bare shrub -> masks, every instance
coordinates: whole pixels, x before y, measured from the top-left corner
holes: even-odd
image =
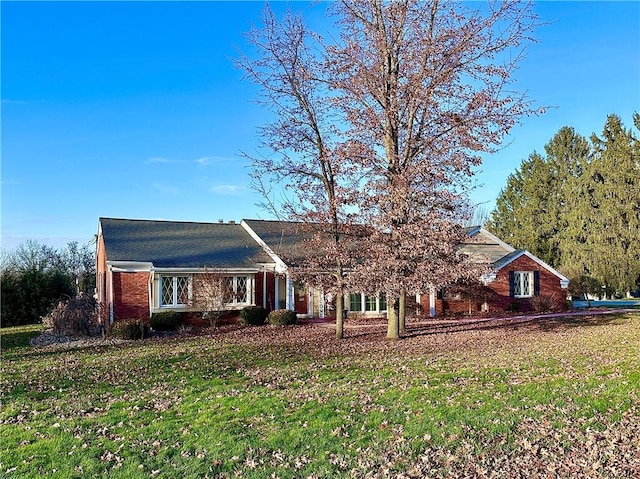
[[[201,311],[202,319],[207,321],[211,327],[217,327],[219,322],[231,308],[231,304],[234,298],[233,287],[231,284],[232,277],[227,273],[221,270],[205,268],[204,272],[194,275],[193,298],[193,305],[195,309]]]
[[[149,327],[143,319],[136,319],[132,318],[130,319],[126,319],[118,320],[111,324],[109,328],[109,336],[116,338],[128,340],[136,340],[143,339],[148,336],[149,331]]]
[[[82,294],[77,296],[60,302],[43,318],[44,325],[55,333],[60,335],[83,336],[96,336],[102,332],[105,318],[104,310],[94,297]]]
[[[531,305],[533,309],[537,312],[546,312],[553,311],[558,309],[558,303],[557,299],[555,295],[547,296],[541,295],[539,296],[533,296],[530,300]]]

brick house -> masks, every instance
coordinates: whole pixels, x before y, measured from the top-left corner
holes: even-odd
[[[278,253],[286,249],[301,247],[302,243],[294,223],[258,220],[244,220],[240,223],[230,222],[207,223],[99,218],[97,248],[97,298],[109,312],[109,321],[128,318],[148,318],[156,313],[167,310],[199,312],[193,303],[194,290],[204,276],[212,271],[223,277],[229,294],[225,309],[240,309],[248,305],[259,305],[268,310],[283,308],[294,310],[300,315],[319,317],[333,316],[332,298],[321,291],[294,282],[288,272],[288,267]],[[564,301],[568,279],[526,251],[517,251],[482,228],[476,227],[468,230],[469,241],[460,248],[473,259],[489,265],[489,272],[480,279],[480,293],[472,295],[449,290],[433,291],[415,297],[424,314],[434,315],[508,309],[517,303],[523,309],[530,308],[530,297],[544,295]],[[368,295],[356,292],[345,296],[345,303],[350,313],[378,316],[387,314],[384,295]]]
[[[476,285],[464,285],[431,292],[420,297],[419,301],[424,312],[429,311],[431,316],[447,314],[473,314],[481,312],[516,310],[526,311],[532,309],[531,298],[543,296],[553,302],[558,309],[564,308],[569,279],[547,264],[526,250],[517,250],[483,228],[477,226],[467,229],[468,240],[461,247],[461,251],[474,261],[486,265],[487,271]]]
[[[295,306],[293,284],[282,261],[274,254],[267,251],[248,230],[246,223],[238,224],[234,222],[204,223],[100,218],[97,241],[97,297],[109,313],[109,321],[127,318],[147,318],[155,313],[167,310],[195,311],[192,304],[193,293],[199,277],[212,272],[223,275],[228,279],[229,298],[228,309],[239,309],[248,305],[260,305],[269,310],[280,308],[296,309],[303,314],[309,313]]]

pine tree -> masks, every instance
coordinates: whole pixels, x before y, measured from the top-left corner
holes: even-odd
[[[625,129],[619,116],[609,114],[601,136],[592,135],[591,139],[595,150],[594,157],[585,176],[588,183],[581,207],[590,211],[588,231],[585,242],[581,245],[583,260],[589,273],[594,276],[611,291],[624,292],[637,287],[640,276],[640,142],[630,129]],[[638,124],[638,114],[634,119]]]
[[[569,127],[563,127],[545,146],[545,158],[534,152],[507,180],[507,184],[500,194],[487,226],[490,230],[516,247],[528,250],[570,277],[592,276],[610,291],[624,292],[638,287],[640,280],[640,142],[630,129],[625,129],[619,117],[611,114],[607,119],[601,136],[592,135],[590,141]],[[640,115],[636,114],[633,120],[640,130]]]
[[[588,140],[575,132],[573,128],[565,126],[545,145],[545,157],[535,152],[508,178],[507,185],[500,193],[487,228],[517,248],[526,249],[554,267],[562,266],[563,239],[568,242],[566,232],[576,187],[577,180],[581,177],[588,162],[590,151]]]

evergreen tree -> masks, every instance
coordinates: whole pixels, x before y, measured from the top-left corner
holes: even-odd
[[[506,187],[501,191],[487,228],[516,247],[526,249],[571,277],[592,276],[610,291],[624,292],[638,288],[640,280],[640,142],[630,129],[625,129],[619,117],[611,114],[607,119],[601,136],[592,135],[590,141],[569,127],[563,127],[545,146],[545,158],[534,152],[508,179]],[[640,130],[640,115],[636,114],[633,119],[636,126]]]
[[[508,178],[507,185],[500,193],[487,228],[517,248],[526,249],[554,267],[560,267],[563,263],[562,258],[563,248],[562,244],[567,228],[569,213],[572,206],[571,198],[575,193],[577,179],[581,177],[588,162],[590,151],[589,140],[575,132],[573,128],[565,126],[545,145],[545,157],[535,152]]]
[[[580,208],[591,211],[585,241],[578,248],[588,272],[606,286],[609,291],[625,292],[637,287],[640,274],[640,142],[630,129],[625,129],[619,117],[609,114],[601,136],[592,135],[591,140],[595,148],[594,157],[585,176],[587,183],[582,185],[582,191]],[[635,118],[636,123],[640,122],[636,113]]]

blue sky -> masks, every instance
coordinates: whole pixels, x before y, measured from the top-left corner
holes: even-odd
[[[88,242],[96,232],[99,216],[197,221],[237,220],[270,216],[256,205],[262,198],[250,189],[247,164],[239,152],[256,150],[256,128],[268,119],[268,113],[253,101],[257,90],[231,65],[237,49],[248,50],[242,34],[259,21],[264,2],[2,2],[1,7],[1,218],[2,248],[12,249],[29,238],[59,247],[72,240]],[[640,111],[640,2],[541,2],[535,4],[535,10],[549,25],[537,29],[538,43],[531,45],[517,75],[519,89],[527,92],[536,105],[551,107],[542,117],[527,118],[513,130],[502,151],[485,159],[471,201],[492,207],[507,178],[533,150],[542,151],[545,143],[565,124],[586,136],[601,131],[608,113],[617,113],[630,128],[634,111]],[[306,12],[314,28],[323,28],[323,12],[296,2],[293,6]],[[276,1],[276,11],[287,5]]]

